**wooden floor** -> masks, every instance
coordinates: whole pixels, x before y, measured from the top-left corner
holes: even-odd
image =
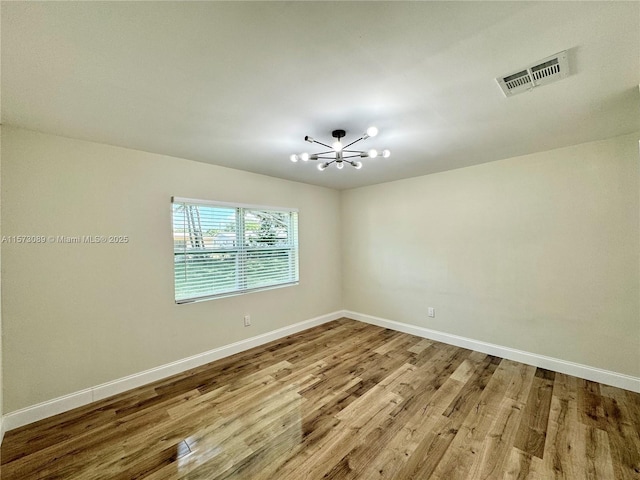
[[[353,321],[342,319],[100,402],[7,433],[1,451],[1,479],[61,479],[86,480],[253,479],[285,480],[338,479],[579,479],[640,479],[640,395],[608,386]]]

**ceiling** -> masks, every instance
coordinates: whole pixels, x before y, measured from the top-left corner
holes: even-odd
[[[195,160],[302,182],[342,189],[422,175],[619,135],[640,130],[640,2],[484,2],[2,2],[2,122],[39,131]],[[306,134],[328,143],[333,129],[345,129],[349,141],[374,124],[381,132],[362,146],[392,149],[392,158],[364,159],[364,168],[318,171],[314,162],[291,164],[289,154],[316,150],[303,140]],[[506,99],[494,79],[568,48],[572,74],[564,80]]]

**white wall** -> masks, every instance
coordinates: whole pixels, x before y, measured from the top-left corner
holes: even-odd
[[[344,307],[349,310],[634,376],[640,376],[639,221],[639,189],[638,134],[599,141],[427,176],[346,191],[342,193],[342,211]],[[428,306],[436,307],[436,319],[427,318]]]
[[[340,270],[339,195],[338,191],[180,159],[6,127],[2,129],[2,235],[128,235],[131,240],[127,245],[56,244],[32,245],[4,244],[2,253],[3,315],[5,339],[4,358],[5,413],[238,341],[341,309]],[[173,266],[170,197],[175,196],[299,208],[300,262],[300,282],[298,286],[185,305],[173,304]],[[253,326],[244,328],[242,315],[251,313]]]

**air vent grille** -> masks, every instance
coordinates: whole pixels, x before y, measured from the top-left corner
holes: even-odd
[[[531,68],[533,75],[534,80],[538,80],[552,75],[560,73],[560,66],[556,57],[552,60],[544,63]]]
[[[508,89],[513,89],[525,85],[531,85],[531,78],[527,70],[522,71],[504,78],[504,82]]]
[[[569,67],[567,57],[567,51],[564,51],[542,60],[518,72],[495,78],[498,84],[506,97],[532,90],[533,88],[557,81],[569,75]]]

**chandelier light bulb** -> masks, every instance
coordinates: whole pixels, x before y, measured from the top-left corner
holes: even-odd
[[[359,162],[355,162],[353,166],[357,169],[361,169],[363,164],[361,163],[363,162],[357,161]]]
[[[378,133],[378,129],[374,126],[372,126],[368,128],[366,132],[369,137],[375,137]]]
[[[305,136],[305,141],[310,142],[308,143],[313,143],[316,141],[310,136]]]
[[[342,150],[343,146],[339,139],[332,144],[333,149],[337,152],[343,151]]]
[[[383,158],[389,158],[391,154],[390,150],[386,149],[382,151],[382,154]]]
[[[340,162],[336,162],[336,167],[339,169],[343,169],[344,167],[344,165],[342,161],[338,161]]]
[[[298,162],[299,157],[297,156],[299,155],[294,154],[293,153],[290,157],[291,162]]]
[[[309,160],[310,156],[309,153],[305,153],[307,152],[300,154],[300,159],[305,162]]]
[[[368,156],[371,158],[375,158],[379,155],[378,154],[377,150],[374,149],[370,149],[368,152]]]
[[[319,171],[323,171],[325,170],[327,166],[326,163],[321,163],[320,165],[319,163],[317,167]]]

